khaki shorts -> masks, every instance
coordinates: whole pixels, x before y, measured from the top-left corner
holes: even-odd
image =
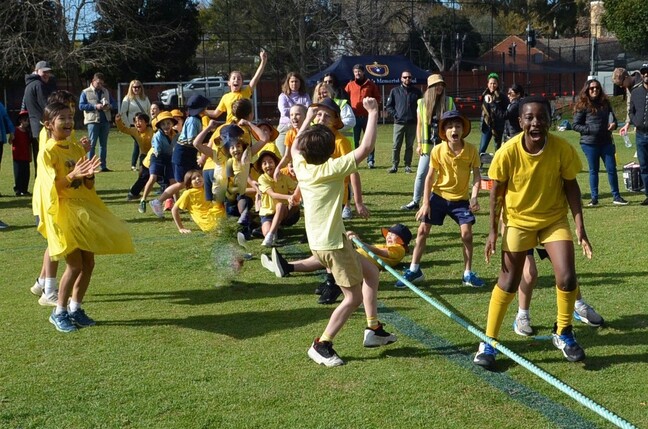
[[[558,241],[574,241],[567,218],[564,218],[540,230],[525,230],[514,227],[506,227],[502,239],[502,250],[512,252],[524,252],[535,247],[539,244]]]
[[[345,235],[343,239],[344,244],[343,248],[332,250],[316,250],[312,251],[313,255],[327,268],[331,270],[337,284],[341,287],[349,287],[361,285],[363,280],[363,274],[360,256],[353,247],[350,241]]]

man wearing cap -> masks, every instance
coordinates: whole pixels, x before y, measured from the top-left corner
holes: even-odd
[[[79,108],[84,113],[84,124],[87,125],[89,136],[91,143],[91,149],[88,155],[91,159],[95,154],[97,141],[99,141],[100,147],[100,152],[101,172],[107,172],[111,171],[106,165],[108,136],[110,131],[111,109],[117,109],[117,104],[115,99],[111,97],[108,89],[104,88],[104,75],[101,73],[95,73],[89,87],[83,90],[80,97]]]
[[[629,72],[624,68],[615,68],[612,76],[612,80],[614,84],[620,87],[625,91],[626,103],[626,114],[625,125],[619,129],[619,133],[622,135],[626,135],[630,124],[629,119],[630,97],[633,89],[642,84],[642,80],[641,73],[638,71]]]
[[[640,70],[642,78],[642,84],[634,88],[631,93],[630,102],[628,113],[630,122],[636,127],[636,146],[638,161],[639,159],[641,177],[644,184],[644,191],[646,198],[640,205],[648,205],[648,62],[643,64]]]
[[[367,125],[368,113],[363,106],[363,99],[367,97],[375,98],[380,105],[380,92],[377,85],[371,80],[366,78],[364,72],[364,66],[360,64],[353,65],[354,80],[349,81],[344,90],[349,94],[350,104],[356,119],[356,123],[354,127],[354,144],[356,148],[359,146],[361,135],[365,130]],[[371,169],[375,167],[374,150],[367,158],[368,167]]]
[[[413,85],[413,76],[410,70],[406,70],[401,73],[401,85],[391,90],[386,105],[386,109],[394,119],[393,136],[392,167],[387,171],[390,173],[397,173],[399,164],[401,148],[405,139],[405,150],[404,161],[406,173],[412,173],[411,166],[413,154],[413,145],[416,134],[417,110],[417,102],[422,96],[420,89]]]
[[[36,161],[38,152],[38,140],[39,134],[42,128],[41,121],[44,109],[47,104],[47,99],[52,92],[56,90],[56,83],[51,71],[51,67],[48,61],[37,61],[33,72],[25,75],[25,82],[26,86],[23,101],[24,109],[28,111],[32,136],[33,138],[32,145],[32,149],[34,164],[35,173],[37,169]]]

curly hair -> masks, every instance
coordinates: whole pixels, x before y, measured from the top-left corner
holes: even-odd
[[[591,113],[595,113],[600,109],[605,107],[609,108],[610,104],[609,100],[603,89],[601,83],[595,79],[588,79],[579,93],[577,101],[574,106],[574,112],[582,111],[584,110]],[[597,96],[593,98],[589,96],[589,88],[591,83],[596,83],[599,89],[599,92]]]

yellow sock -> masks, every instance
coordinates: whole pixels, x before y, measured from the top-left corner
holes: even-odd
[[[367,317],[367,326],[372,329],[374,329],[378,327],[379,325],[379,321],[377,317]]]
[[[321,342],[328,341],[326,342],[331,342],[333,341],[333,337],[328,335],[325,331],[320,337],[319,340]]]
[[[572,291],[563,291],[556,287],[557,315],[556,324],[557,322],[557,333],[560,334],[564,328],[572,324],[575,301],[578,294],[578,287]]]
[[[492,338],[497,338],[505,315],[509,305],[517,294],[504,291],[496,284],[493,290],[489,306],[486,331],[486,335]]]

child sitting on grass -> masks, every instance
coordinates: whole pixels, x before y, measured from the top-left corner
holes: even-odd
[[[225,217],[225,210],[223,204],[205,199],[204,187],[204,183],[201,171],[197,170],[190,170],[185,175],[184,184],[185,190],[175,203],[171,211],[172,216],[179,231],[182,235],[192,231],[184,227],[180,215],[180,210],[188,211],[192,219],[202,231],[207,232],[214,230],[217,227],[220,220]]]

